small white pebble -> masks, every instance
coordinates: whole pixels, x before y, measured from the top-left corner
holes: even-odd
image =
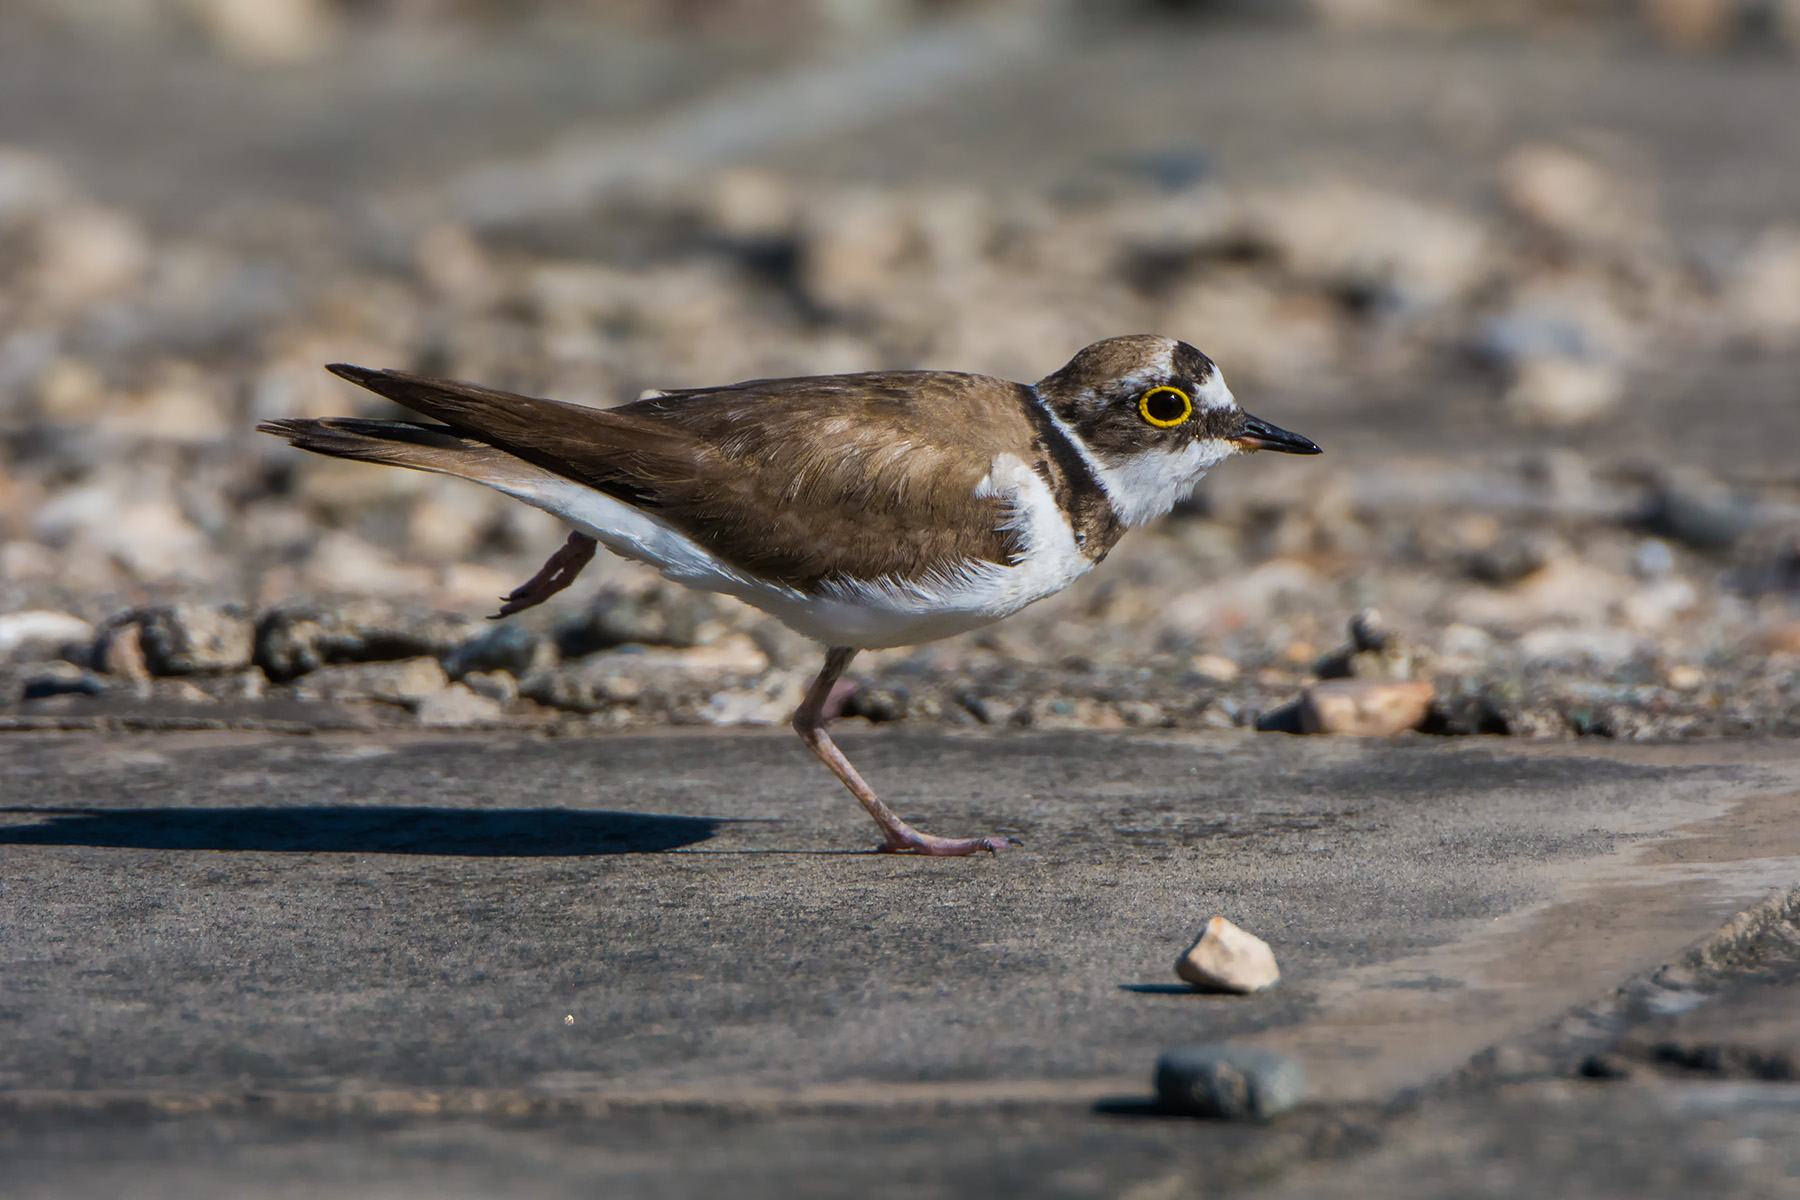
[[[1176,972],[1181,979],[1198,987],[1241,993],[1246,993],[1269,987],[1279,980],[1280,973],[1271,948],[1262,940],[1238,927],[1222,916],[1214,916],[1207,924],[1201,935],[1176,963]]]
[[[1192,668],[1197,675],[1223,683],[1235,682],[1241,672],[1237,664],[1225,656],[1210,653],[1196,656],[1191,663]]]
[[[1673,689],[1681,691],[1690,691],[1699,688],[1705,680],[1704,672],[1700,668],[1685,664],[1671,666],[1666,673],[1667,684]]]

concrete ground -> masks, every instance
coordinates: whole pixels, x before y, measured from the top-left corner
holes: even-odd
[[[545,740],[513,735],[15,735],[0,741],[0,1023],[0,1155],[11,1196],[577,1195],[1177,1196],[1275,1188],[1278,1194],[1526,1195],[1554,1177],[1585,1195],[1790,1194],[1800,1110],[1791,1085],[1591,1066],[1642,1024],[1643,1008],[1610,1004],[1737,914],[1800,881],[1800,746],[1788,743],[1602,747],[1416,738],[1377,743],[1262,735],[894,733],[846,733],[845,748],[909,818],[936,832],[1008,832],[1025,844],[998,859],[936,861],[868,855],[873,827],[789,736],[752,732]],[[1147,1101],[1149,1068],[1163,1047],[1216,1039],[1274,1046],[1298,1058],[1312,1081],[1308,1105],[1263,1127],[1156,1116]],[[1255,997],[1206,996],[1175,985],[1171,964],[1205,919],[1219,912],[1272,942],[1285,970],[1280,986]],[[1787,987],[1766,958],[1740,956],[1723,976],[1651,997],[1658,1013],[1696,1012],[1738,972],[1748,987]],[[1778,1066],[1795,1023],[1757,1025]]]

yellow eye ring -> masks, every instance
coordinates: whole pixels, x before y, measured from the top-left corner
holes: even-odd
[[[1179,388],[1165,385],[1149,389],[1140,398],[1138,407],[1140,415],[1148,424],[1160,428],[1170,428],[1182,424],[1192,415],[1193,405],[1190,396]]]

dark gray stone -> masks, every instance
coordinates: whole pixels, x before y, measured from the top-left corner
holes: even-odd
[[[1290,1109],[1298,1104],[1305,1093],[1305,1077],[1300,1065],[1272,1050],[1226,1043],[1185,1046],[1165,1052],[1157,1061],[1154,1086],[1160,1103],[1168,1111],[1229,1120],[1263,1120]]]
[[[287,682],[327,664],[387,661],[424,656],[442,657],[467,642],[474,622],[461,615],[400,611],[382,603],[365,601],[345,604],[327,610],[302,607],[276,609],[264,614],[256,625],[255,661],[274,682]]]
[[[255,640],[253,623],[239,608],[180,603],[140,609],[126,618],[140,627],[140,643],[147,669],[156,676],[175,676],[236,670],[251,665]]]
[[[519,624],[497,623],[455,649],[444,658],[443,665],[450,679],[459,680],[470,673],[503,671],[520,679],[539,664],[540,655],[549,655],[543,639]]]
[[[671,584],[659,584],[639,593],[605,590],[596,595],[586,610],[558,624],[555,633],[556,646],[563,659],[577,658],[622,645],[637,644],[686,648],[699,644],[699,625],[717,614],[718,604],[712,597]]]
[[[98,695],[108,690],[107,681],[102,677],[75,665],[61,662],[51,662],[34,667],[21,681],[20,699],[25,701],[46,699],[51,697],[67,695]]]
[[[1491,544],[1469,552],[1464,562],[1464,570],[1473,579],[1492,586],[1505,587],[1515,584],[1541,569],[1565,550],[1555,537],[1540,531],[1509,531]]]
[[[1655,487],[1644,515],[1644,525],[1652,532],[1698,549],[1715,550],[1729,547],[1750,528],[1754,515],[1749,497],[1725,485],[1694,473],[1672,472]]]
[[[844,716],[859,716],[876,723],[903,720],[909,715],[910,697],[907,687],[900,685],[886,686],[875,684],[859,687],[846,701],[843,712]]]

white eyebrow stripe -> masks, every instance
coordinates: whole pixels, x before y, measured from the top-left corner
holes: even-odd
[[[1221,410],[1234,409],[1238,407],[1233,395],[1224,381],[1222,372],[1215,366],[1207,379],[1197,390],[1196,400],[1203,408]]]

